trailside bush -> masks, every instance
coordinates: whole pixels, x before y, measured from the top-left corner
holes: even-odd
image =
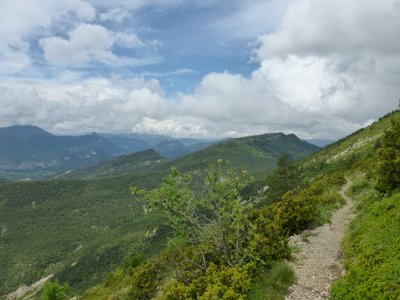
[[[212,299],[221,299],[230,300],[245,299],[247,291],[250,289],[251,277],[246,266],[238,267],[218,266],[212,263],[211,263],[207,269],[205,275],[194,280],[189,284],[185,284],[182,282],[172,282],[164,291],[164,299],[197,299],[201,300]]]
[[[162,278],[163,269],[161,264],[159,260],[153,259],[154,260],[149,260],[135,268],[131,277],[131,287],[128,295],[130,299],[141,300],[152,299],[156,294]]]
[[[281,202],[278,203],[277,206],[275,218],[275,222],[280,225],[287,234],[290,235],[298,233],[306,228],[310,224],[314,221],[318,214],[318,210],[316,206],[316,201],[315,196],[306,190],[307,191],[302,191],[299,195],[295,195],[291,192],[286,193],[282,198]]]

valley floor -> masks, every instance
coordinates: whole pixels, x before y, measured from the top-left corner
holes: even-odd
[[[297,280],[290,288],[285,300],[324,299],[328,299],[330,291],[331,284],[341,276],[344,270],[341,264],[341,242],[343,238],[348,224],[354,216],[353,211],[353,200],[345,194],[351,183],[349,180],[339,193],[346,201],[345,206],[335,212],[332,216],[330,225],[329,223],[310,231],[306,231],[299,235],[294,236],[290,238],[290,245],[299,251],[294,255],[295,259],[289,263],[295,272]]]

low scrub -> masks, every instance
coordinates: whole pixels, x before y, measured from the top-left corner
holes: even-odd
[[[356,218],[351,227],[351,232],[344,244],[346,275],[333,286],[332,291],[332,299],[400,299],[400,194],[395,195],[395,196],[382,200],[371,205],[370,209],[361,214]]]

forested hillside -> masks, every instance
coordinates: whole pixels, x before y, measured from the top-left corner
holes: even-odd
[[[85,179],[108,176],[123,175],[146,171],[150,172],[150,170],[167,161],[168,160],[152,149],[150,149],[128,155],[124,155],[109,159],[93,165],[65,172],[56,176],[58,178],[76,178]]]
[[[399,205],[397,200],[400,186],[399,173],[399,112],[394,112],[375,123],[324,149],[302,162],[300,169],[284,159],[280,161],[279,167],[268,179],[281,183],[278,192],[272,185],[267,193],[245,201],[246,197],[240,192],[246,180],[246,173],[238,174],[228,168],[224,168],[222,160],[207,173],[205,181],[207,192],[199,194],[191,188],[192,177],[175,171],[165,178],[162,187],[148,191],[134,189],[136,195],[147,203],[147,208],[166,213],[168,225],[176,232],[165,251],[153,258],[116,271],[99,287],[89,291],[83,298],[88,299],[107,299],[111,298],[134,299],[282,299],[288,286],[293,282],[293,274],[281,259],[289,259],[291,250],[286,239],[292,234],[329,221],[330,212],[344,203],[336,191],[346,181],[345,176],[355,182],[350,189],[357,201],[357,216],[345,241],[344,256],[347,273],[333,288],[331,298],[336,299],[397,299],[400,295],[399,282],[400,244],[398,240],[399,224]],[[292,186],[286,186],[287,193],[280,197],[288,179]]]
[[[189,171],[201,180],[204,170],[219,159],[231,160],[230,166],[237,170],[247,169],[249,173],[264,178],[272,171],[279,156],[287,153],[293,158],[303,157],[318,149],[294,136],[286,136],[282,134],[269,134],[224,142],[186,157],[171,161],[167,161],[152,149],[135,154],[119,156],[88,167],[74,170],[60,176],[81,178],[79,180],[61,179],[42,181],[8,182],[0,187],[0,227],[2,232],[0,252],[0,294],[9,293],[22,284],[28,285],[54,272],[55,278],[70,285],[71,293],[78,293],[103,279],[106,273],[136,256],[145,253],[152,255],[161,251],[166,239],[166,234],[171,231],[161,220],[159,215],[144,214],[142,200],[134,200],[129,187],[156,188],[174,165],[182,171]],[[158,228],[152,238],[144,238],[147,231],[151,231]],[[201,186],[202,181],[197,181],[194,185]]]
[[[349,295],[379,299],[382,292],[390,298],[398,296],[398,236],[398,195],[399,181],[398,148],[399,112],[394,112],[375,123],[319,151],[297,164],[289,158],[295,152],[297,145],[304,146],[296,137],[279,134],[251,137],[224,142],[192,155],[133,174],[83,180],[55,180],[44,182],[7,182],[0,186],[1,225],[1,292],[4,296],[23,283],[29,284],[49,275],[55,274],[43,292],[61,289],[71,296],[78,295],[85,299],[173,299],[177,297],[193,299],[223,298],[232,299],[281,299],[294,279],[293,272],[284,261],[290,259],[293,248],[288,246],[288,236],[328,222],[331,212],[344,203],[337,192],[348,177],[354,183],[350,190],[357,203],[358,215],[345,242],[344,257],[348,274],[333,287],[333,299],[344,299]],[[154,151],[148,151],[136,156],[125,156],[102,163],[81,176],[116,174],[135,166],[133,158],[160,158]],[[249,186],[253,169],[259,177],[262,159],[266,159],[264,180],[258,185],[259,193],[255,196]],[[271,156],[275,157],[276,170],[268,169]],[[300,154],[315,149],[306,145]],[[250,166],[250,172],[245,172],[243,166]],[[177,169],[169,169],[174,161]],[[36,297],[43,293],[36,289]],[[366,282],[365,275],[372,279]],[[367,258],[372,256],[374,264]],[[99,286],[89,289],[102,281]]]

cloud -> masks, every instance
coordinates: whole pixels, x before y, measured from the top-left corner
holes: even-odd
[[[38,124],[49,130],[67,133],[74,132],[107,131],[111,132],[132,131],[166,133],[178,136],[235,136],[276,131],[293,132],[303,137],[339,138],[365,125],[396,108],[400,92],[400,17],[400,0],[379,1],[375,0],[297,0],[291,2],[278,25],[273,30],[268,22],[249,22],[243,26],[243,32],[250,31],[248,37],[259,35],[253,58],[258,64],[249,76],[227,72],[214,72],[204,75],[193,92],[166,96],[159,81],[140,78],[127,79],[111,75],[107,78],[83,79],[73,73],[48,81],[35,80],[25,81],[5,78],[0,85],[0,125],[23,124]],[[146,44],[130,31],[112,29],[79,21],[65,35],[49,33],[40,42],[49,64],[66,67],[100,63],[110,66],[144,64],[161,60],[158,56],[144,59],[121,56],[115,49],[121,47],[131,51],[146,48]],[[2,42],[3,55],[22,54],[16,63],[9,66],[10,70],[21,70],[33,62],[29,58],[30,45],[20,33],[17,39],[12,40],[9,34]],[[156,1],[124,1],[116,2],[92,0],[102,12],[97,20],[120,14],[129,9],[132,16],[137,8],[156,5]],[[258,21],[261,17],[255,7],[265,7],[263,1],[255,1],[252,5],[231,15],[232,22],[221,28],[221,32],[235,31],[244,16],[254,15]],[[179,65],[174,72],[161,72],[155,69],[141,72],[147,78],[191,74],[192,69],[181,69]],[[48,28],[55,18],[51,15],[49,20],[44,19],[39,28]],[[113,11],[117,4],[121,4],[121,11]],[[75,18],[91,17],[89,12]],[[173,5],[181,5],[185,1],[177,1]],[[212,0],[209,5],[217,5]],[[272,5],[275,1],[266,1]]]
[[[144,45],[135,34],[119,32],[112,32],[100,25],[84,24],[80,24],[73,30],[68,33],[68,38],[66,39],[59,37],[50,37],[41,39],[40,44],[44,52],[44,55],[47,61],[57,66],[72,67],[76,66],[80,67],[84,64],[95,62],[99,62],[111,66],[127,66],[154,63],[159,60],[155,58],[147,58],[143,59],[126,57],[121,57],[113,53],[112,49],[115,44],[123,47],[130,48],[140,47]]]
[[[40,40],[40,44],[43,49],[45,58],[52,64],[63,66],[73,65],[87,63],[96,60],[105,63],[107,63],[117,59],[116,58],[111,51],[114,41],[112,34],[105,28],[99,25],[82,24],[68,33],[68,39],[64,39],[59,37],[54,37],[44,38]]]
[[[136,48],[145,46],[145,44],[138,38],[136,34],[132,33],[121,32],[117,32],[114,36],[114,38],[115,44],[119,45],[123,47],[130,48]]]
[[[129,11],[126,10],[119,7],[118,7],[110,9],[106,12],[100,14],[100,20],[104,22],[104,21],[108,21],[120,23],[126,19],[131,18],[132,16]]]
[[[37,35],[44,34],[51,30],[55,23],[62,22],[66,19],[74,19],[84,21],[88,21],[93,20],[96,14],[95,8],[88,3],[80,0],[67,0],[63,1],[51,0],[38,0],[20,1],[4,0],[0,2],[0,36],[2,37],[0,43],[0,73],[7,74],[17,73],[26,69],[32,65],[32,60],[31,55],[32,47],[31,43]]]
[[[3,82],[0,86],[1,99],[0,126],[6,126],[10,124],[38,124],[51,131],[65,133],[78,132],[82,133],[91,131],[128,132],[146,116],[150,118],[159,118],[166,115],[167,105],[163,99],[164,93],[157,80],[145,80],[141,78],[123,79],[117,78],[111,79],[93,78],[73,83],[64,83],[44,81]]]

